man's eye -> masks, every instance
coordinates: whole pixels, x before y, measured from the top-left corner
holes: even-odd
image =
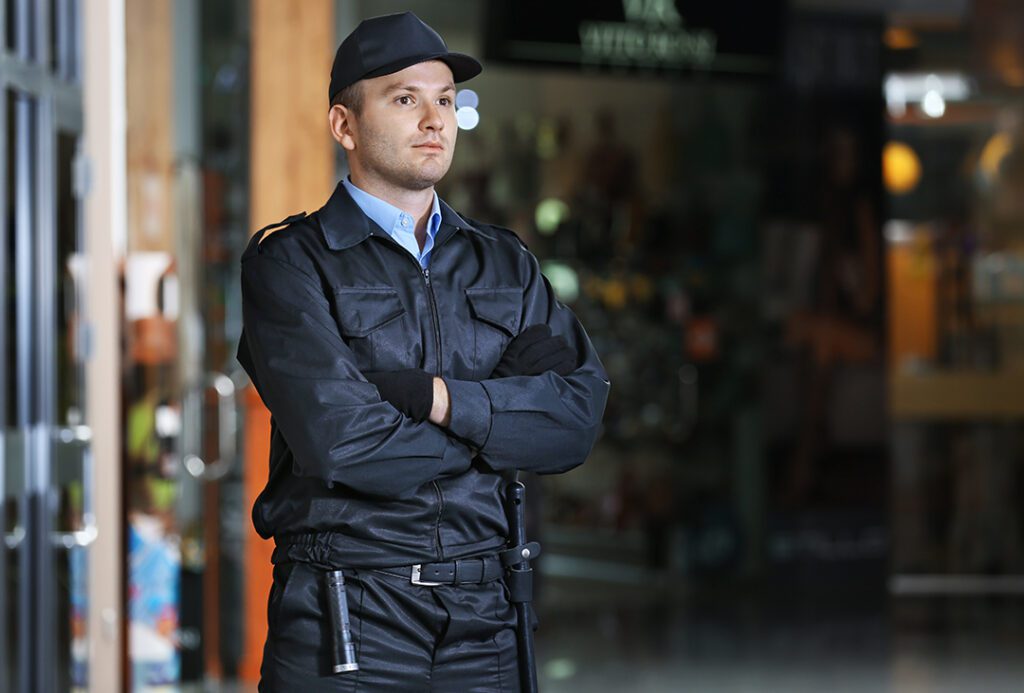
[[[407,105],[412,102],[411,101],[411,97],[406,95],[405,96],[401,96],[396,99],[397,102],[403,105]]]
[[[440,105],[447,107],[447,106],[451,105],[451,99],[447,97],[441,97],[439,100]]]

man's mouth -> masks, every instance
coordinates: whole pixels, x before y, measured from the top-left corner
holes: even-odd
[[[429,142],[417,145],[414,145],[414,148],[426,148],[440,150],[444,150],[444,145],[439,142]]]

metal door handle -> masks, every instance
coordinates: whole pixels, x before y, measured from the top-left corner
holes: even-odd
[[[98,533],[93,506],[93,461],[91,445],[92,431],[87,425],[54,428],[54,441],[59,445],[69,446],[76,445],[82,447],[82,519],[78,530],[51,532],[51,541],[54,545],[67,548],[88,546],[96,540]],[[16,525],[11,532],[4,533],[4,545],[11,550],[17,549],[26,539],[26,531],[24,525]]]
[[[81,529],[68,531],[52,532],[51,537],[52,544],[68,549],[88,546],[96,540],[98,531],[93,505],[93,457],[91,444],[92,438],[92,431],[90,427],[82,425],[58,428],[56,432],[57,441],[66,445],[78,444],[83,447],[82,460],[82,482],[83,488]]]
[[[218,460],[208,464],[198,455],[188,452],[183,459],[184,468],[194,477],[206,481],[216,481],[228,474],[234,466],[236,459],[237,416],[236,401],[236,387],[231,378],[221,372],[209,372],[204,387],[212,387],[217,394],[218,402]],[[186,416],[186,423],[195,419]],[[197,406],[201,406],[201,401]]]
[[[51,538],[54,544],[69,549],[77,547],[84,547],[88,546],[94,542],[98,535],[98,529],[94,519],[91,515],[86,519],[86,523],[82,529],[65,532],[54,532]]]
[[[24,527],[20,525],[14,527],[12,532],[5,533],[4,538],[4,542],[7,548],[11,550],[16,549],[24,540],[26,533]]]
[[[77,443],[90,444],[92,440],[92,432],[90,426],[80,425],[57,428],[57,436],[61,442],[68,444],[73,443]]]

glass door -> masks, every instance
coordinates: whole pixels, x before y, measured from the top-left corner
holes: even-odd
[[[84,178],[79,152],[82,121],[78,50],[78,3],[73,0],[9,0],[0,6],[3,52],[0,74],[0,207],[4,219],[0,258],[0,355],[4,364],[0,374],[0,418],[3,422],[0,450],[0,528],[2,535],[0,573],[0,689],[20,693],[74,690],[87,686],[85,627],[87,547],[97,536],[91,510],[91,435],[85,419],[83,366],[87,348],[82,311],[83,269],[80,202]]]
[[[233,358],[239,325],[238,258],[248,238],[247,85],[248,2],[243,0],[214,4],[189,1],[176,4],[174,47],[177,71],[175,100],[179,104],[191,101],[197,105],[176,118],[177,192],[179,221],[176,234],[180,303],[177,369],[180,375],[182,423],[178,446],[182,467],[176,511],[183,547],[181,573],[181,632],[192,635],[182,647],[182,684],[233,680],[237,677],[246,627],[242,611],[242,595],[246,588],[243,550],[249,518],[242,487],[240,414],[236,394],[248,380]]]
[[[159,6],[141,0],[126,3],[128,130],[142,134],[127,141],[128,213],[125,271],[125,376],[123,384],[127,526],[127,564],[130,670],[133,687],[198,686],[237,678],[246,626],[243,617],[243,532],[251,523],[243,494],[239,460],[241,432],[235,394],[244,380],[237,371],[233,351],[240,331],[238,259],[247,239],[247,146],[248,0],[209,3],[181,0]]]

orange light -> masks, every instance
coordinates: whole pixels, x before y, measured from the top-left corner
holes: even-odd
[[[919,42],[915,33],[908,29],[900,27],[888,27],[885,32],[883,40],[887,48],[894,50],[904,50],[916,47]]]
[[[903,142],[893,141],[886,144],[883,151],[883,178],[886,189],[893,195],[903,195],[913,190],[917,186],[922,172],[920,160],[912,148]]]
[[[992,135],[983,148],[979,158],[979,169],[990,181],[996,178],[1002,161],[1011,150],[1013,146],[1012,138],[1005,132],[999,132]]]

